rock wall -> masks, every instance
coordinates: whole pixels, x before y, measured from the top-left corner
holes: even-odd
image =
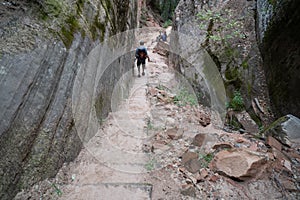
[[[263,58],[266,77],[270,96],[272,104],[272,109],[278,117],[288,114],[292,114],[300,118],[300,95],[299,91],[300,79],[300,41],[299,37],[300,31],[300,18],[299,16],[300,2],[296,0],[276,0],[272,1],[268,0],[257,0],[257,23],[258,39],[260,43],[260,48]]]
[[[268,123],[269,119],[265,115],[268,111],[264,113],[255,113],[253,106],[254,99],[258,99],[258,101],[265,105],[267,111],[268,99],[268,94],[262,66],[262,61],[256,39],[255,25],[255,19],[256,1],[232,0],[223,1],[217,0],[210,0],[206,1],[200,0],[181,0],[175,11],[175,16],[173,22],[173,29],[181,33],[197,38],[202,48],[206,50],[214,61],[218,68],[224,82],[229,103],[234,96],[235,91],[240,91],[244,100],[246,110],[250,112],[253,117],[264,123]],[[195,73],[192,68],[187,65],[183,60],[171,58],[174,62],[176,68],[190,79],[196,89],[204,91],[203,96],[207,96],[204,87],[200,88],[202,79],[195,80]],[[205,103],[209,97],[201,100]],[[260,116],[257,119],[256,115]]]
[[[29,187],[36,182],[55,175],[64,162],[70,162],[77,156],[82,147],[82,141],[78,135],[72,111],[72,95],[74,83],[85,59],[94,47],[109,36],[125,30],[135,28],[137,24],[137,3],[133,0],[105,0],[97,1],[93,0],[61,1],[54,0],[20,1],[22,0],[12,1],[7,0],[1,3],[0,16],[1,34],[0,74],[0,199],[12,199],[18,190]],[[117,73],[108,74],[103,81],[114,83],[118,80],[123,72],[129,70],[129,65],[124,64],[131,61],[131,56],[125,56],[115,61]],[[106,60],[99,55],[98,60]],[[112,92],[112,86],[107,91]],[[107,97],[104,101],[111,101]]]

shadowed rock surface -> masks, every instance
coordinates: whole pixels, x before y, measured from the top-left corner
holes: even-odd
[[[36,182],[55,175],[64,163],[72,161],[78,154],[82,147],[82,143],[75,128],[72,113],[72,91],[75,78],[82,63],[90,51],[106,37],[136,26],[136,1],[112,1],[108,0],[98,1],[49,1],[5,1],[1,3],[1,16],[0,93],[0,199],[11,199],[19,189],[29,187]],[[120,70],[113,74],[108,75],[104,81],[116,82],[121,75],[123,70],[129,70],[128,65],[124,65],[129,57],[118,60],[114,63]],[[107,89],[107,93],[112,93],[112,87]],[[108,97],[104,101],[111,101]]]
[[[262,0],[257,0],[257,22],[258,38],[260,43],[260,47],[264,62],[264,68],[266,75],[273,110],[278,118],[287,114],[292,114],[300,118],[300,97],[299,88],[300,80],[299,76],[300,72],[300,41],[299,37],[300,29],[300,2],[296,0],[278,0],[274,1]]]

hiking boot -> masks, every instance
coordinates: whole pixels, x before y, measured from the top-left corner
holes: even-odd
[[[145,74],[143,71],[142,73],[143,77]]]

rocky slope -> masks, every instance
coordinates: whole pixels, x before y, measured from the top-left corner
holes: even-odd
[[[229,107],[237,111],[244,109],[248,111],[251,117],[255,119],[260,126],[269,124],[272,119],[271,115],[268,110],[269,100],[262,64],[262,60],[259,51],[256,39],[255,26],[255,17],[256,1],[244,1],[238,0],[222,1],[210,0],[208,1],[180,1],[175,11],[174,23],[173,28],[181,34],[183,44],[185,35],[195,38],[195,41],[198,45],[195,50],[205,49],[214,61],[223,79],[228,98],[227,100]],[[199,74],[195,73],[195,67],[178,58],[171,58],[178,70],[190,79],[194,86],[202,95],[201,102],[209,106],[210,102],[209,92],[205,87],[203,83],[204,77],[199,78]],[[232,100],[235,98],[240,99],[241,107],[232,106]],[[240,125],[232,124],[236,127],[240,127]],[[258,108],[262,108],[260,112]]]
[[[61,1],[54,0],[36,1],[13,1],[7,0],[1,2],[0,8],[1,26],[1,32],[0,90],[0,199],[11,199],[18,190],[31,186],[35,182],[46,178],[55,175],[64,162],[69,162],[76,157],[82,146],[82,142],[78,135],[74,125],[74,119],[72,115],[72,99],[74,82],[79,73],[85,73],[80,67],[91,50],[105,38],[124,30],[136,27],[137,7],[136,1],[101,0],[103,1],[85,0],[72,1],[67,0]],[[99,82],[98,95],[105,97],[101,104],[107,104],[113,87],[107,87],[105,93],[101,93],[101,81],[109,82],[114,85],[122,73],[132,67],[126,64],[131,57],[126,56],[115,61],[115,73],[109,74]],[[104,115],[109,111],[98,108],[98,115]],[[102,54],[98,54],[99,60],[103,59]],[[84,81],[89,76],[82,76]]]

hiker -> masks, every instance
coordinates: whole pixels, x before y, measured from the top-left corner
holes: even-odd
[[[139,46],[136,50],[135,56],[137,60],[138,73],[138,77],[140,77],[140,66],[142,63],[142,74],[144,77],[145,73],[145,67],[147,57],[149,62],[150,62],[150,59],[148,55],[146,47],[144,46],[144,42],[142,41],[140,41],[140,48]]]
[[[167,40],[167,35],[165,30],[161,36],[162,41],[166,42]]]
[[[159,42],[161,39],[161,35],[162,37],[161,31],[159,31],[159,34],[156,38],[156,42]]]

